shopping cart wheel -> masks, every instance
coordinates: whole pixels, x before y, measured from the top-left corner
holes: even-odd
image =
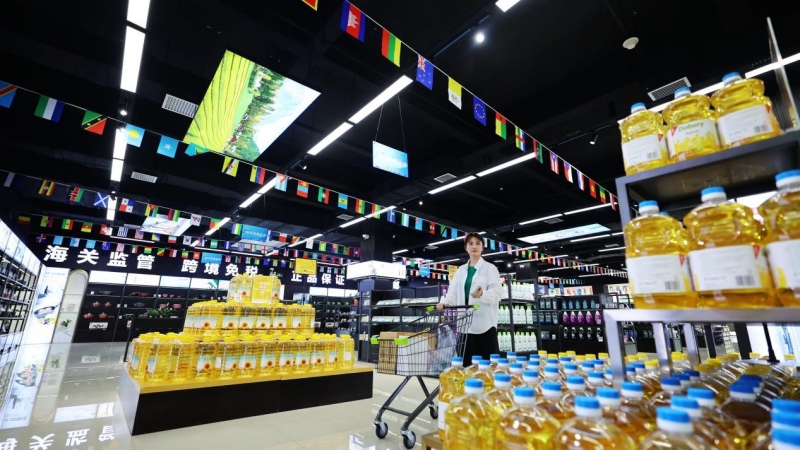
[[[429,411],[431,418],[436,419],[438,419],[439,414],[438,409],[438,405],[436,406],[431,406],[429,407]]]
[[[416,443],[416,437],[414,432],[409,430],[407,433],[403,435],[403,442],[404,446],[408,449],[413,449]]]
[[[380,422],[375,425],[376,427],[376,436],[380,439],[382,439],[386,437],[388,433],[388,425],[384,422]]]

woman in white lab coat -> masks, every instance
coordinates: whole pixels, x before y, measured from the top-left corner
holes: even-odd
[[[469,257],[468,263],[459,267],[450,283],[447,294],[437,306],[440,311],[446,306],[471,305],[475,304],[479,305],[478,309],[474,312],[472,324],[467,338],[464,354],[464,365],[468,366],[473,356],[480,355],[482,359],[488,359],[491,354],[499,353],[497,330],[499,303],[503,293],[498,269],[492,264],[485,261],[481,256],[484,249],[482,237],[476,233],[470,233],[465,236],[464,245]]]

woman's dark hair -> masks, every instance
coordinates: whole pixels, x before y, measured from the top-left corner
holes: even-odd
[[[468,243],[470,239],[474,238],[478,240],[481,244],[483,247],[483,239],[481,235],[477,233],[473,232],[467,234],[464,238],[464,248],[466,249]]]

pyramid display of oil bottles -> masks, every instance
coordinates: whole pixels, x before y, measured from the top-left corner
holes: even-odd
[[[736,354],[710,359],[692,369],[685,354],[673,353],[672,377],[662,377],[658,363],[641,354],[627,357],[626,378],[618,391],[613,386],[607,356],[603,359],[566,353],[551,355],[542,352],[513,362],[493,354],[490,361],[474,356],[471,367],[463,368],[463,358],[453,358],[453,365],[440,376],[439,433],[446,450],[475,449],[639,449],[646,450],[667,448],[697,450],[716,449],[730,450],[795,449],[800,442],[800,379],[793,364],[771,365],[751,354],[752,359],[743,360]],[[513,373],[521,370],[524,376],[514,378]]]
[[[632,295],[636,307],[650,309],[689,308],[756,308],[780,306],[791,307],[800,306],[800,169],[779,173],[775,178],[777,192],[760,206],[757,211],[728,199],[722,187],[708,187],[701,192],[701,203],[683,218],[684,227],[676,219],[660,213],[657,202],[645,201],[639,203],[639,215],[625,226],[626,260]]]
[[[165,381],[178,383],[214,379],[248,378],[281,374],[333,372],[354,367],[355,344],[349,335],[339,336],[314,333],[313,323],[315,312],[311,305],[286,305],[279,303],[275,294],[276,281],[279,293],[280,285],[276,277],[239,275],[232,281],[227,302],[208,301],[196,303],[188,308],[183,332],[179,333],[145,333],[132,341],[126,368],[133,378],[143,382],[156,382]]]

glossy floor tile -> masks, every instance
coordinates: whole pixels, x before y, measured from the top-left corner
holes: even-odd
[[[22,345],[15,361],[0,369],[0,450],[27,449],[36,450],[59,449],[119,449],[154,450],[183,448],[200,449],[266,449],[289,450],[297,449],[396,450],[404,449],[399,431],[405,418],[392,413],[386,413],[383,418],[389,428],[389,435],[383,440],[376,438],[373,422],[379,409],[404,378],[397,376],[375,374],[373,399],[286,412],[130,437],[117,394],[117,387],[122,369],[123,344],[53,344],[49,345]],[[393,407],[409,411],[415,409],[425,397],[417,381],[412,380],[394,402]],[[420,441],[422,435],[436,430],[436,420],[431,418],[426,408],[410,428]],[[426,379],[426,384],[431,391],[438,383],[436,379]]]

